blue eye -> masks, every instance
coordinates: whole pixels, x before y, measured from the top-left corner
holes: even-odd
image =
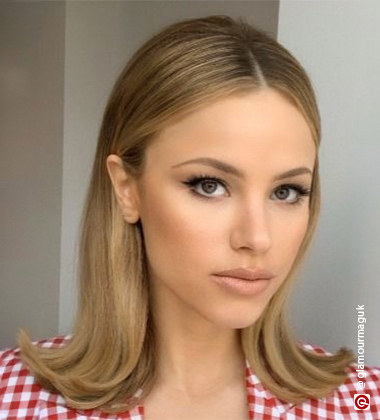
[[[209,175],[194,175],[182,183],[189,187],[191,193],[195,195],[198,198],[209,200],[225,195],[225,193],[209,196],[218,190],[218,185],[227,191],[226,182],[220,178]],[[311,190],[297,184],[285,184],[278,187],[274,192],[278,199],[290,205],[301,205],[305,198],[311,195]],[[196,189],[199,185],[201,188],[201,193]],[[288,201],[289,196],[293,196],[294,198]],[[287,190],[286,194],[278,194]]]

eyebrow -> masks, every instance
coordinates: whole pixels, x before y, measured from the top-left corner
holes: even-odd
[[[176,168],[188,164],[197,163],[213,167],[219,170],[233,175],[240,178],[244,179],[245,177],[243,172],[237,168],[227,163],[214,158],[204,157],[200,157],[198,158],[194,158],[176,165],[172,166],[172,168]],[[283,179],[298,176],[296,175],[307,174],[312,175],[312,171],[306,167],[299,167],[287,171],[280,174],[274,177],[274,180],[281,180]]]

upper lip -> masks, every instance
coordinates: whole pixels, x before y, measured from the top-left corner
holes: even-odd
[[[220,276],[230,277],[243,279],[247,280],[270,279],[274,277],[274,274],[270,271],[266,269],[258,267],[252,268],[245,268],[241,267],[216,273],[213,274]]]

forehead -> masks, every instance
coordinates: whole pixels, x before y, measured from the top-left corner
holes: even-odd
[[[292,156],[295,161],[301,159],[313,161],[315,156],[316,149],[310,128],[302,113],[283,95],[272,89],[267,89],[257,92],[252,92],[231,96],[218,100],[199,109],[165,128],[152,145],[150,154],[157,159],[173,160],[184,157],[190,158],[221,153],[224,157],[229,156],[243,162],[247,158],[257,160],[268,159],[268,153],[279,158],[288,159]]]

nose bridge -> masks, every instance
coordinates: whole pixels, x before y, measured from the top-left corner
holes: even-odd
[[[235,227],[233,233],[235,246],[240,247],[248,247],[258,252],[265,252],[270,248],[272,239],[271,236],[270,213],[268,207],[268,203],[257,195],[241,203],[239,212],[237,210]]]

